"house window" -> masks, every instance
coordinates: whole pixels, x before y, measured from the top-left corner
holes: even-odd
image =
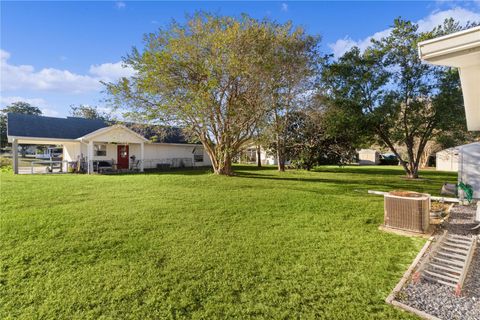
[[[106,156],[107,154],[107,148],[106,144],[95,144],[94,147],[94,155],[97,156]]]
[[[194,150],[194,162],[203,162],[204,160],[203,152],[203,148],[198,148],[197,146]]]

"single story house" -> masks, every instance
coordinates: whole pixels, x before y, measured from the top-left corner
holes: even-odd
[[[152,142],[143,135],[122,124],[111,125],[102,120],[96,120],[73,117],[61,118],[10,113],[7,116],[7,137],[12,146],[12,150],[17,150],[19,144],[49,145],[59,145],[63,147],[63,164],[65,172],[69,163],[81,161],[87,162],[87,173],[93,173],[95,169],[94,162],[103,161],[111,161],[119,169],[128,169],[135,163],[140,172],[147,168],[155,168],[160,165],[167,165],[175,167],[182,166],[207,166],[211,165],[210,159],[201,144],[189,143],[179,128],[170,128],[159,142]],[[13,152],[13,165],[14,173],[18,173],[18,153]]]

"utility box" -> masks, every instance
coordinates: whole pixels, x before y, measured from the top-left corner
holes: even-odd
[[[398,229],[406,231],[421,233],[427,232],[429,228],[430,210],[430,195],[413,192],[403,191],[393,191],[384,195],[384,222],[386,227]]]

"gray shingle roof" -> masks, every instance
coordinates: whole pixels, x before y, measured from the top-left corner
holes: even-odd
[[[67,139],[77,139],[99,129],[110,126],[110,124],[102,120],[94,119],[87,119],[75,117],[60,118],[32,115],[9,113],[7,115],[7,136]],[[146,125],[141,125],[130,123],[122,123],[144,137],[155,142],[168,143],[189,143],[181,128],[173,127],[166,127]]]
[[[7,136],[31,137],[46,138],[71,139],[76,139],[94,131],[109,126],[104,121],[80,118],[75,117],[61,118],[49,117],[43,116],[8,113],[7,116]]]

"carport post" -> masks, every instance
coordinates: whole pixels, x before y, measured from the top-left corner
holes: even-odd
[[[18,174],[18,141],[17,139],[13,139],[12,144],[12,150],[13,166],[13,172],[14,174]]]
[[[144,172],[144,142],[141,142],[140,147],[140,172]]]
[[[88,174],[94,173],[93,172],[93,140],[89,141],[87,148],[88,162]]]

